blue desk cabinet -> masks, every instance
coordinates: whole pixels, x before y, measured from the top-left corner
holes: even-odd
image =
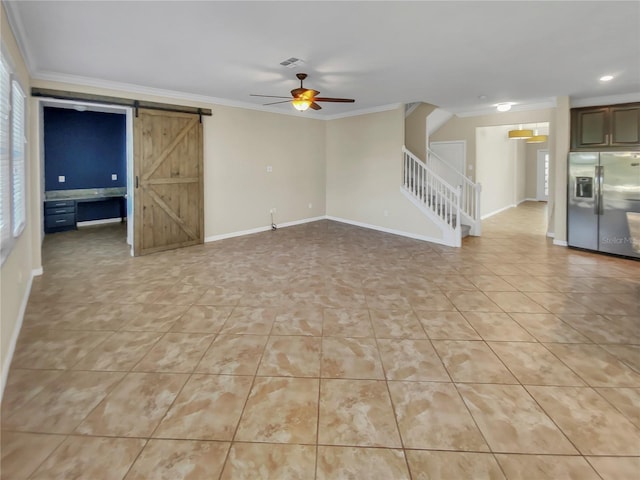
[[[44,206],[45,232],[49,233],[73,229],[76,229],[76,202],[73,200],[53,200],[51,201],[45,201]]]

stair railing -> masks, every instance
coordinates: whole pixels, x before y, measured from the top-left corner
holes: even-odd
[[[462,194],[461,207],[461,211],[463,215],[471,225],[471,234],[479,236],[481,232],[480,200],[482,187],[480,183],[475,183],[468,178],[465,174],[440,157],[434,152],[427,147],[427,159],[426,164],[433,172],[443,172],[443,170],[453,173],[455,177],[456,184],[460,186]]]
[[[410,151],[403,147],[403,188],[438,220],[448,231],[446,236],[455,239],[456,246],[460,246],[461,236],[460,216],[461,212],[461,189],[450,185]]]

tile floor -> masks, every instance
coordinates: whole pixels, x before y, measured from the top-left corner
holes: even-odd
[[[573,479],[636,480],[640,474],[640,263],[554,246],[544,235],[545,205],[528,203],[485,221],[483,237],[466,239],[459,250],[326,221],[138,258],[129,258],[119,225],[46,236],[44,247],[44,275],[35,279],[2,406],[2,479],[368,479]]]

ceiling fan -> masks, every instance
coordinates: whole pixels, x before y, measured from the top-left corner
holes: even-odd
[[[300,81],[300,87],[291,90],[291,94],[292,98],[282,96],[264,95],[250,94],[250,96],[287,99],[287,100],[278,101],[265,104],[263,105],[271,105],[290,102],[298,111],[304,111],[310,108],[316,110],[320,110],[322,107],[316,102],[354,103],[354,99],[324,97],[317,96],[321,92],[311,89],[305,89],[302,82],[307,78],[307,73],[299,73],[295,75]]]

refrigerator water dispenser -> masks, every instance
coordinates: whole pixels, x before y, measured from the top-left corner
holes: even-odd
[[[582,177],[578,176],[580,177],[576,177],[576,181],[575,196],[577,198],[593,198],[593,181],[594,181],[593,177]]]

